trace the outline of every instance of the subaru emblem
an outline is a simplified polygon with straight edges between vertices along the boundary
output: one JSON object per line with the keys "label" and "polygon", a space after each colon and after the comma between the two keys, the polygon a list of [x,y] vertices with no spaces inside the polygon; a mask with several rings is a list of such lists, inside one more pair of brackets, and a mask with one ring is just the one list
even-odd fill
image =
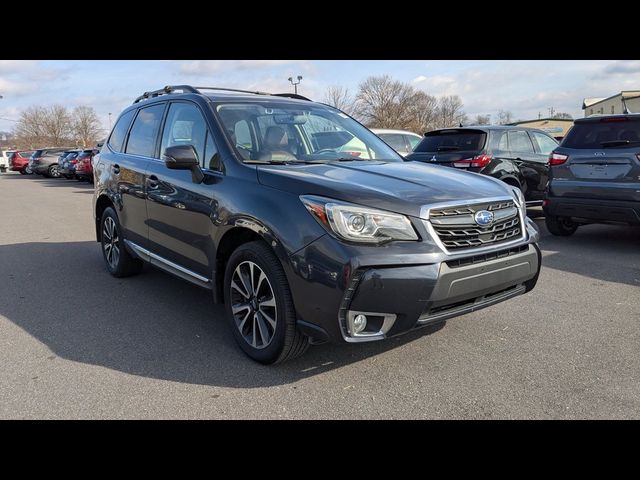
{"label": "subaru emblem", "polygon": [[494,216],[495,215],[491,212],[486,210],[481,210],[475,213],[474,219],[477,224],[481,226],[485,226],[489,225],[493,222]]}

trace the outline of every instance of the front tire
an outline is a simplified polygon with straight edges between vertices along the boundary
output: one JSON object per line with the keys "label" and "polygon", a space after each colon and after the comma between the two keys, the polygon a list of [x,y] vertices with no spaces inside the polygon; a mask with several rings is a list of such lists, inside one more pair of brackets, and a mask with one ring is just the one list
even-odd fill
{"label": "front tire", "polygon": [[234,251],[227,264],[224,281],[225,303],[229,324],[235,339],[241,349],[252,359],[263,364],[274,364],[293,359],[303,354],[309,346],[308,338],[299,331],[296,325],[296,315],[290,290],[282,265],[271,249],[261,241],[254,241],[241,246]]}
{"label": "front tire", "polygon": [[578,227],[578,223],[572,222],[568,217],[560,217],[552,215],[546,215],[545,220],[546,226],[550,233],[557,236],[570,236],[574,234]]}
{"label": "front tire", "polygon": [[100,224],[101,244],[103,255],[107,269],[114,277],[120,278],[130,276],[139,273],[143,266],[143,262],[139,259],[133,257],[127,250],[124,244],[121,227],[116,213],[113,208],[109,207],[104,210]]}

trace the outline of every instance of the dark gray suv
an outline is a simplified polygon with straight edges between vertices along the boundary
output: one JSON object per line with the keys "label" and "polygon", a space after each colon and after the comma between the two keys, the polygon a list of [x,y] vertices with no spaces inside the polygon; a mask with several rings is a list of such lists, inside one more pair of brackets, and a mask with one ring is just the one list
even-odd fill
{"label": "dark gray suv", "polygon": [[535,288],[540,268],[537,229],[527,217],[521,191],[489,177],[405,160],[374,134],[342,111],[295,95],[246,92],[179,85],[144,94],[121,114],[100,153],[94,157],[94,209],[96,233],[108,271],[118,278],[139,272],[144,261],[211,291],[216,302],[225,302],[228,323],[240,348],[253,359],[266,364],[291,359],[304,352],[310,343],[375,341],[504,301]]}
{"label": "dark gray suv", "polygon": [[594,116],[576,120],[574,125],[562,142],[552,153],[549,159],[550,168],[548,189],[544,206],[547,227],[552,234],[562,236],[572,235],[581,224],[596,223],[613,223],[633,225],[640,225],[640,114],[624,114],[618,115]]}

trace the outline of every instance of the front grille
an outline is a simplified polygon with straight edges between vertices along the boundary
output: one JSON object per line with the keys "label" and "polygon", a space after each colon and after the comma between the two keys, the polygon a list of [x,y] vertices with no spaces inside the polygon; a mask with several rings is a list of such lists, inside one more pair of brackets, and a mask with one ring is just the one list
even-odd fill
{"label": "front grille", "polygon": [[[474,248],[507,242],[522,235],[522,228],[518,209],[513,201],[506,200],[479,204],[432,209],[429,214],[429,219],[440,240],[449,251],[457,251],[467,248]],[[492,223],[486,226],[479,226],[475,220],[475,214],[483,209],[494,213],[494,219]]]}

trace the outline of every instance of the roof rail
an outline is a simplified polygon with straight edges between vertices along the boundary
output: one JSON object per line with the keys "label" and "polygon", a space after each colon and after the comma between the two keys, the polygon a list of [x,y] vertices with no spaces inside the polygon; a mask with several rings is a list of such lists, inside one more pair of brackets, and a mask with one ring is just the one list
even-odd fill
{"label": "roof rail", "polygon": [[149,91],[138,97],[135,99],[134,104],[149,98],[153,98],[158,96],[172,93],[177,90],[180,90],[184,93],[200,93],[200,90],[216,90],[234,92],[263,95],[278,96],[308,101],[312,101],[308,98],[294,93],[278,93],[274,94],[260,91],[254,91],[230,88],[218,87],[195,87],[188,85],[178,85],[172,86],[168,85],[161,89],[153,91]]}
{"label": "roof rail", "polygon": [[176,90],[181,90],[185,93],[200,93],[197,89],[191,86],[187,85],[179,85],[171,86],[167,85],[162,89],[147,92],[135,99],[134,103],[137,103],[142,100],[149,98],[153,98],[161,95],[173,93]]}

